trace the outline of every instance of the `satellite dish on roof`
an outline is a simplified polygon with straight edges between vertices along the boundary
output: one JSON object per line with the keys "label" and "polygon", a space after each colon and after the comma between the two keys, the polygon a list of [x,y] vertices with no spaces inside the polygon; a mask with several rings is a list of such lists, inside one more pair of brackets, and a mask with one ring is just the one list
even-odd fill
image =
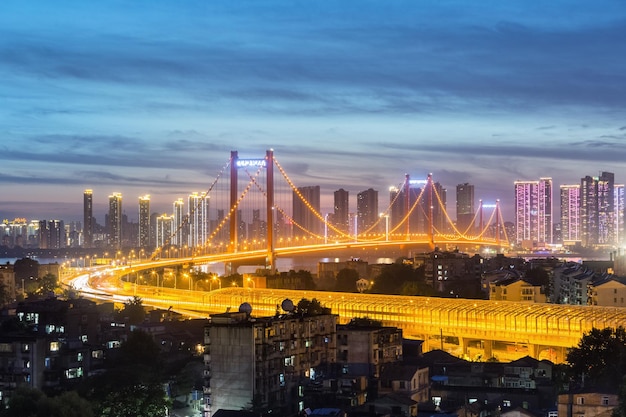
{"label": "satellite dish on roof", "polygon": [[293,312],[295,308],[295,307],[292,300],[288,299],[284,299],[281,304],[281,308],[285,311],[289,312]]}
{"label": "satellite dish on roof", "polygon": [[247,302],[243,302],[239,307],[239,312],[244,313],[245,313],[248,315],[250,315],[252,311],[252,306]]}

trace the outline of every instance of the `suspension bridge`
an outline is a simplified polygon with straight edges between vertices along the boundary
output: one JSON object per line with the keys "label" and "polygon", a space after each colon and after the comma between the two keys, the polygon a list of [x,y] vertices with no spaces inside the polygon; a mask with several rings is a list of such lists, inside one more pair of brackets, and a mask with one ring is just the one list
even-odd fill
{"label": "suspension bridge", "polygon": [[[364,192],[365,202],[350,219],[346,195],[345,207],[338,207],[335,200],[335,212],[323,214],[320,209],[320,186],[297,187],[275,157],[273,150],[268,150],[262,159],[241,159],[235,150],[206,191],[189,199],[188,215],[175,215],[169,228],[159,226],[157,236],[158,245],[151,258],[158,259],[192,255],[197,262],[208,256],[218,254],[239,254],[244,261],[254,254],[257,260],[262,249],[263,262],[268,270],[274,271],[276,258],[279,254],[290,254],[337,251],[347,247],[353,248],[425,246],[429,247],[459,245],[492,246],[500,250],[510,247],[498,201],[493,205],[480,205],[472,220],[463,231],[459,229],[446,210],[444,188],[429,175],[424,179],[413,179],[407,174],[398,185],[390,188],[389,201],[381,211],[378,206],[378,191],[370,189]],[[488,217],[484,216],[485,209],[491,209]]]}
{"label": "suspension bridge", "polygon": [[[159,269],[164,281],[166,268],[213,262],[264,264],[270,271],[275,270],[276,257],[312,253],[334,254],[338,251],[356,248],[401,248],[413,245],[429,247],[466,244],[504,249],[509,245],[498,202],[490,207],[481,206],[468,226],[461,231],[446,212],[444,189],[429,176],[425,179],[415,180],[406,175],[399,185],[391,190],[389,203],[383,211],[369,217],[359,214],[353,222],[333,213],[332,217],[321,213],[318,187],[296,187],[274,155],[270,149],[262,159],[240,159],[235,150],[206,193],[197,194],[184,220],[164,229],[159,246],[149,261],[106,269],[100,279],[90,272],[68,281],[87,296],[120,302],[133,295],[141,296],[145,304],[205,315],[237,308],[243,302],[249,302],[257,314],[271,315],[282,299],[316,298],[332,309],[342,323],[363,315],[381,321],[386,325],[401,327],[406,337],[423,339],[425,350],[442,348],[461,357],[515,359],[526,355],[563,363],[568,348],[574,346],[583,334],[595,327],[614,327],[626,325],[626,310],[606,307],[578,306],[382,295],[267,289],[253,285],[246,288],[221,288],[221,282],[216,276],[208,291],[196,291],[188,277],[189,290],[182,290],[174,283],[174,289],[159,288]],[[156,273],[157,286],[139,284],[137,277],[145,272]],[[483,214],[485,207],[493,209],[485,222]],[[246,180],[240,190],[239,176]],[[210,219],[211,210],[217,215]]]}

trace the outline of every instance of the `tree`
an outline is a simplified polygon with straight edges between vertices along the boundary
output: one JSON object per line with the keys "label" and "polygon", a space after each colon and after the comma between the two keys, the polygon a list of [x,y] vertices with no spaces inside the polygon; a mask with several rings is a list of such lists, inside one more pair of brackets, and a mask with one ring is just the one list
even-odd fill
{"label": "tree", "polygon": [[166,415],[168,404],[164,389],[165,377],[161,371],[163,368],[160,361],[159,348],[150,335],[142,331],[133,331],[122,345],[116,355],[107,359],[107,369],[104,374],[91,380],[88,387],[89,397],[94,402],[94,408],[98,415],[109,417],[162,417]]}
{"label": "tree", "polygon": [[41,278],[37,280],[38,287],[37,293],[42,294],[50,294],[54,292],[58,287],[58,277],[52,273],[48,273]]}
{"label": "tree", "polygon": [[314,298],[310,300],[303,298],[298,303],[295,310],[296,314],[307,315],[312,315],[331,314],[331,309],[321,305],[320,301]]}
{"label": "tree", "polygon": [[585,333],[576,347],[572,348],[567,354],[566,359],[569,365],[572,377],[586,386],[598,389],[616,392],[622,382],[622,378],[626,373],[626,330],[621,326],[615,329],[609,327],[602,329],[593,328],[589,333]]}
{"label": "tree", "polygon": [[94,415],[91,405],[87,400],[81,397],[74,391],[65,392],[55,397],[48,397],[38,389],[25,386],[19,388],[14,392],[9,401],[9,407],[0,412],[0,417],[93,417]]}
{"label": "tree", "polygon": [[345,292],[356,292],[357,288],[356,283],[359,278],[358,271],[348,268],[342,268],[338,273],[336,278],[335,289],[336,291]]}
{"label": "tree", "polygon": [[145,310],[143,306],[143,300],[138,296],[133,296],[124,303],[124,307],[119,313],[122,318],[126,318],[130,324],[138,324],[142,323],[146,315]]}

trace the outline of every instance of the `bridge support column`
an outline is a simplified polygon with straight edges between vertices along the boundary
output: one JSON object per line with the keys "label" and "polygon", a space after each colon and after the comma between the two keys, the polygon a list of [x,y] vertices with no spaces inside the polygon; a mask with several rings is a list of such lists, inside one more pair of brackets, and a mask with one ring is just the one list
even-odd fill
{"label": "bridge support column", "polygon": [[481,342],[483,346],[484,356],[483,360],[487,360],[493,357],[493,341],[491,340],[482,340]]}

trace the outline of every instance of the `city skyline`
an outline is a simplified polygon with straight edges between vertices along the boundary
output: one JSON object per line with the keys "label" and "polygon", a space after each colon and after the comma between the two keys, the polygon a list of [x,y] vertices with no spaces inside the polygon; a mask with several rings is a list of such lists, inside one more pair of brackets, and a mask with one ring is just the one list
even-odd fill
{"label": "city skyline", "polygon": [[94,190],[93,213],[102,222],[109,194],[121,192],[129,218],[138,217],[137,198],[149,194],[152,212],[169,213],[175,199],[206,190],[234,149],[244,158],[259,158],[271,147],[298,187],[321,186],[323,212],[333,212],[333,192],[345,187],[351,198],[372,187],[383,196],[390,185],[399,185],[405,173],[424,179],[429,173],[449,191],[448,209],[454,213],[453,190],[459,184],[474,184],[476,199],[502,200],[506,220],[513,220],[513,181],[552,177],[555,189],[603,171],[614,173],[616,183],[626,182],[625,122],[622,117],[626,104],[623,45],[626,6],[617,1],[596,5],[585,2],[466,4],[462,2],[350,2],[335,3],[221,2],[152,2],[89,4],[8,1],[0,18],[0,73],[5,81],[1,87],[0,126],[2,130],[0,217],[9,218],[83,220],[82,194],[86,188]]}

